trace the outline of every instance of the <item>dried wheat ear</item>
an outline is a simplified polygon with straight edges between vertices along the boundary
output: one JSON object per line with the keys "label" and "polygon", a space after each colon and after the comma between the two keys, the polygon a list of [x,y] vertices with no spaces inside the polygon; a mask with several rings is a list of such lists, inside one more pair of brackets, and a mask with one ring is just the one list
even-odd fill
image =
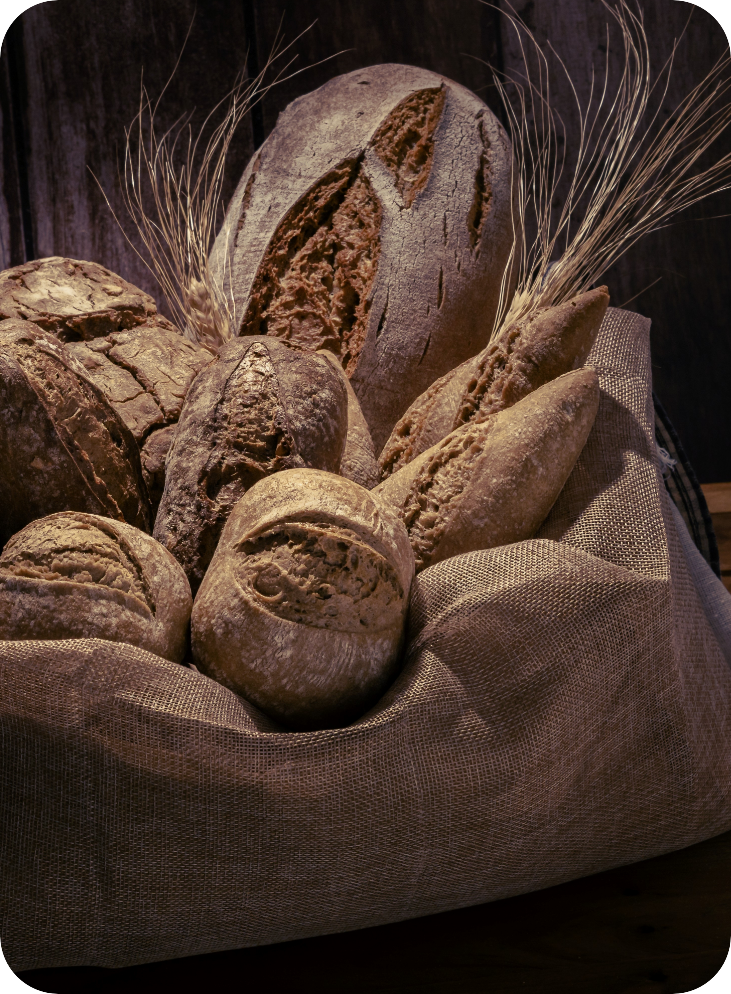
{"label": "dried wheat ear", "polygon": [[215,554],[195,600],[192,617],[192,648],[195,661],[203,671],[241,694],[287,728],[302,730],[343,726],[363,714],[379,698],[396,672],[415,560],[404,527],[397,514],[359,485],[327,472],[294,468],[259,481],[237,504],[227,522]]}
{"label": "dried wheat ear", "polygon": [[429,384],[482,347],[498,307],[502,278],[513,244],[510,142],[498,121],[480,98],[440,75],[409,66],[380,65],[338,77],[288,106],[241,179],[210,258],[211,273],[235,308],[238,334],[268,334],[303,350],[328,349],[336,355],[349,376],[378,452],[401,413]]}
{"label": "dried wheat ear", "polygon": [[69,511],[54,514],[34,521],[11,538],[0,555],[0,640],[94,638],[131,643],[177,663],[185,656],[192,597],[185,575],[173,557],[157,541],[132,526],[105,517]]}
{"label": "dried wheat ear", "polygon": [[607,287],[599,287],[556,306],[540,308],[521,320],[508,324],[483,351],[436,381],[411,406],[394,428],[379,457],[380,478],[385,479],[463,424],[480,422],[491,415],[511,406],[537,388],[564,373],[583,365],[593,344],[609,303]]}
{"label": "dried wheat ear", "polygon": [[396,509],[405,523],[416,559],[416,572],[453,555],[529,539],[537,530],[557,498],[585,444],[600,404],[598,381],[595,371],[587,367],[564,374],[534,391],[513,406],[479,421],[461,426],[380,484],[372,493]]}

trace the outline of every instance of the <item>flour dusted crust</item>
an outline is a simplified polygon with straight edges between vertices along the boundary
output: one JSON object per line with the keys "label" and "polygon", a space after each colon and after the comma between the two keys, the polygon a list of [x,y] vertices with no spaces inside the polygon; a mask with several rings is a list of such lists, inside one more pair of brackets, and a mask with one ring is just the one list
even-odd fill
{"label": "flour dusted crust", "polygon": [[379,457],[379,467],[382,480],[396,472],[417,456],[463,424],[480,421],[514,404],[533,390],[564,373],[583,365],[595,339],[609,303],[607,288],[601,287],[579,295],[562,304],[539,310],[525,319],[507,325],[494,342],[479,354],[448,373],[433,384],[415,401],[395,426]]}
{"label": "flour dusted crust", "polygon": [[0,555],[0,640],[97,638],[133,644],[173,661],[181,662],[185,654],[192,599],[186,576],[172,556],[155,540],[129,525],[99,516],[74,512],[60,512],[32,522],[10,539]]}
{"label": "flour dusted crust", "polygon": [[347,429],[347,394],[340,377],[324,357],[295,351],[276,339],[255,337],[234,340],[223,347],[215,361],[199,374],[187,396],[167,461],[165,489],[155,523],[154,534],[181,563],[195,592],[199,586],[231,510],[248,489],[265,476],[297,466],[313,466],[337,473],[345,444]]}
{"label": "flour dusted crust", "polygon": [[3,542],[29,522],[59,510],[78,510],[126,521],[143,530],[150,530],[150,510],[136,443],[127,427],[86,373],[56,338],[28,321],[12,319],[0,322],[0,460],[3,468],[0,477],[0,538]]}
{"label": "flour dusted crust", "polygon": [[203,671],[243,695],[285,726],[301,730],[339,726],[354,720],[375,702],[393,676],[398,662],[414,562],[404,526],[392,510],[352,481],[322,471],[294,468],[258,482],[236,506],[227,523],[215,555],[195,600],[192,618],[192,649],[197,664]]}
{"label": "flour dusted crust", "polygon": [[232,201],[211,258],[212,272],[232,295],[240,318],[240,333],[277,336],[304,350],[330,349],[338,357],[351,380],[378,452],[401,413],[430,383],[483,348],[493,324],[503,273],[513,240],[510,179],[511,151],[507,135],[485,104],[466,89],[437,74],[410,66],[380,65],[341,76],[293,102],[279,117],[276,127],[247,168]]}
{"label": "flour dusted crust", "polygon": [[457,554],[520,541],[532,537],[550,511],[585,444],[598,410],[599,390],[596,372],[587,367],[564,374],[529,394],[513,406],[477,422],[461,426],[375,488],[373,494],[396,508],[405,523],[416,560],[417,571]]}

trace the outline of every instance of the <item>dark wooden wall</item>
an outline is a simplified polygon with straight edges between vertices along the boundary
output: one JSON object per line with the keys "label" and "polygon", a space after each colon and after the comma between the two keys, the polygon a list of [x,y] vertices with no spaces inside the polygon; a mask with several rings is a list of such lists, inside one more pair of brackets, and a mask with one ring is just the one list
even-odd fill
{"label": "dark wooden wall", "polygon": [[[229,197],[251,152],[269,134],[285,104],[335,75],[378,62],[408,62],[443,73],[480,94],[496,111],[500,110],[485,61],[506,69],[519,65],[519,54],[508,27],[493,9],[474,0],[282,0],[201,0],[194,18],[195,0],[55,0],[30,8],[13,25],[5,38],[0,69],[1,136],[0,269],[31,258],[57,254],[98,261],[160,297],[154,281],[116,226],[89,169],[96,174],[121,217],[118,173],[126,129],[138,109],[141,70],[151,95],[157,97],[173,69],[191,21],[192,30],[179,67],[160,106],[159,124],[170,125],[181,113],[194,110],[193,127],[229,89],[248,58],[251,72],[263,64],[281,21],[288,40],[318,21],[295,45],[298,68],[335,56],[275,88],[242,126],[229,157],[224,197]],[[647,238],[606,275],[613,303],[628,305],[652,318],[655,389],[672,418],[703,483],[731,479],[731,219],[731,194],[723,193],[697,206],[673,226]],[[662,64],[693,10],[678,56],[665,106],[671,107],[698,82],[727,44],[723,30],[709,14],[680,0],[642,0],[654,64]],[[551,41],[564,58],[581,97],[588,94],[591,66],[603,67],[605,9],[599,0],[517,0],[517,9],[543,45]],[[572,96],[558,73],[553,82],[555,102],[571,123]],[[731,150],[731,134],[720,141],[717,155]]]}

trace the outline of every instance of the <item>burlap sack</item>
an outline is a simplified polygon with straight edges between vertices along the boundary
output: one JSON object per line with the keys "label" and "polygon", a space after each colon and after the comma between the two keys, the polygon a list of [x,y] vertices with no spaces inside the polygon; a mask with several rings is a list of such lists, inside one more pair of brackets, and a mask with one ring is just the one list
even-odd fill
{"label": "burlap sack", "polygon": [[647,321],[634,314],[610,310],[589,362],[598,369],[605,394],[590,441],[539,537],[531,541],[451,559],[423,572],[415,583],[408,662],[394,687],[369,715],[345,730],[283,734],[232,692],[195,672],[127,646],[103,642],[4,643],[0,646],[2,757],[2,945],[14,970],[79,964],[121,966],[374,925],[506,897],[680,848],[731,828],[731,673],[689,573],[655,457]]}

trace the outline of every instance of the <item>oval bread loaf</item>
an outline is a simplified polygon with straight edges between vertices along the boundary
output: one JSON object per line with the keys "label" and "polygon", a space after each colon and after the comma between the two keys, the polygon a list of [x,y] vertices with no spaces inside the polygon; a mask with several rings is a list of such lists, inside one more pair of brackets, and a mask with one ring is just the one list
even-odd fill
{"label": "oval bread loaf", "polygon": [[379,485],[372,493],[398,510],[405,524],[416,559],[416,572],[454,555],[528,539],[535,533],[553,506],[585,444],[600,405],[598,379],[595,370],[587,367],[565,374],[537,389],[513,406],[476,423],[464,424]]}
{"label": "oval bread loaf", "polygon": [[191,629],[193,655],[200,669],[244,696],[286,727],[301,730],[335,727],[351,722],[375,703],[393,676],[399,657],[414,563],[406,532],[397,515],[354,482],[319,470],[289,470],[258,482],[234,508],[194,604]]}
{"label": "oval bread loaf", "polygon": [[272,133],[249,165],[232,200],[211,257],[211,271],[234,301],[242,334],[269,334],[306,350],[328,349],[338,356],[353,385],[378,452],[399,416],[431,382],[484,347],[498,306],[501,281],[513,242],[510,140],[493,114],[474,94],[442,76],[414,67],[390,64],[370,67],[331,80],[319,89],[294,101],[280,116]]}
{"label": "oval bread loaf", "polygon": [[34,521],[11,538],[0,555],[0,640],[94,638],[131,643],[172,661],[181,662],[185,654],[192,597],[185,575],[173,557],[151,537],[122,522],[80,512],[62,512]]}
{"label": "oval bread loaf", "polygon": [[463,424],[480,421],[514,404],[535,389],[566,372],[583,366],[595,339],[609,303],[607,288],[601,287],[576,296],[563,304],[538,310],[524,319],[508,324],[487,348],[437,381],[415,401],[395,426],[379,457],[380,478],[385,479]]}
{"label": "oval bread loaf", "polygon": [[143,530],[150,531],[150,511],[137,445],[128,428],[81,366],[55,337],[27,321],[10,319],[0,323],[0,538],[3,542],[33,520],[61,510],[77,510],[126,521]]}
{"label": "oval bread loaf", "polygon": [[233,340],[223,347],[215,360],[199,374],[187,396],[167,461],[165,488],[153,534],[181,563],[195,593],[209,564],[224,525],[235,504],[255,482],[275,472],[300,466],[312,466],[338,473],[347,433],[347,393],[338,373],[324,357],[295,351],[276,339],[255,337]]}

